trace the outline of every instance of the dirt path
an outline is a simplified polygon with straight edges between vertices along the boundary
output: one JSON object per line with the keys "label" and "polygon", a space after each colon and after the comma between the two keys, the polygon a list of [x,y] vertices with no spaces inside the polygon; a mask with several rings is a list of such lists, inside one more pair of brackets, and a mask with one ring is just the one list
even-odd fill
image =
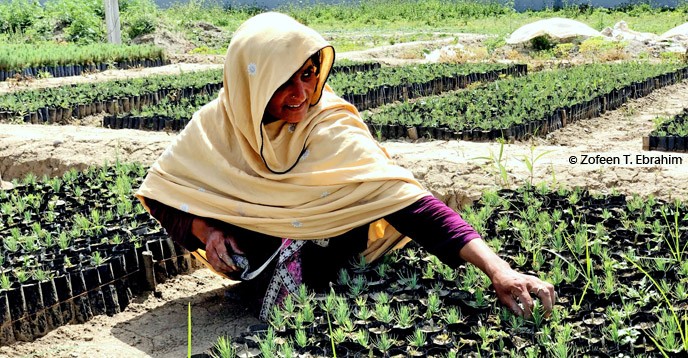
{"label": "dirt path", "polygon": [[[110,70],[77,76],[40,79],[33,79],[17,81],[11,80],[0,82],[0,94],[29,89],[56,87],[64,85],[99,82],[111,80],[146,77],[146,76],[179,74],[187,72],[215,69],[222,69],[225,56],[217,55],[190,55],[178,54],[173,56],[172,61],[177,62],[165,66],[124,70]],[[456,36],[433,40],[402,43],[375,48],[367,50],[343,52],[337,53],[337,58],[361,61],[376,61],[389,65],[400,65],[408,63],[425,62],[416,58],[403,59],[404,55],[422,51],[426,48],[434,48],[455,42],[473,45],[489,37],[485,35],[471,34],[454,34]]]}
{"label": "dirt path", "polygon": [[123,313],[112,316],[98,316],[84,324],[63,326],[33,342],[19,342],[7,347],[0,347],[0,357],[74,357],[95,358],[99,357],[118,358],[149,357],[185,357],[187,350],[187,305],[191,303],[192,315],[192,354],[202,353],[212,346],[219,336],[237,336],[250,325],[260,322],[248,314],[244,306],[225,297],[225,293],[230,285],[230,280],[221,280],[207,269],[200,269],[191,274],[176,277],[158,286],[158,294],[150,293],[136,298]]}

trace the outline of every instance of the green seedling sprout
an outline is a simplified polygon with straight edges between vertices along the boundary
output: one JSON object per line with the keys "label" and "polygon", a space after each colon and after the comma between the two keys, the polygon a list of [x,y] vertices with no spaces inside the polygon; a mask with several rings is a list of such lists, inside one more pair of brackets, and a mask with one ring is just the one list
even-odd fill
{"label": "green seedling sprout", "polygon": [[359,329],[357,332],[356,336],[356,340],[358,344],[367,349],[369,346],[370,341],[369,337],[369,333],[368,330],[364,329]]}
{"label": "green seedling sprout", "polygon": [[343,268],[339,270],[338,277],[338,284],[344,286],[348,286],[350,282],[351,279],[348,270],[347,270]]}
{"label": "green seedling sprout", "polygon": [[[664,300],[671,313],[671,317],[675,326],[679,333],[681,340],[681,344],[684,351],[688,351],[688,313],[684,313],[682,320],[676,311],[676,309],[667,296],[667,292],[663,290],[660,284],[639,264],[635,261],[630,259],[625,253],[622,256],[646,276],[653,284],[657,289]],[[650,338],[664,356],[668,358],[669,356],[663,347],[659,344],[658,340],[662,337],[666,337],[666,335],[649,335]]]}
{"label": "green seedling sprout", "polygon": [[303,348],[307,346],[308,342],[308,338],[306,333],[305,330],[301,329],[297,329],[295,333],[295,341],[297,345],[301,348]]}
{"label": "green seedling sprout", "polygon": [[188,301],[187,310],[187,358],[191,358],[192,352],[192,317],[190,301],[189,303]]}
{"label": "green seedling sprout", "polygon": [[407,338],[410,345],[418,348],[423,347],[426,343],[426,333],[421,330],[420,328],[416,328],[412,336]]}
{"label": "green seedling sprout", "polygon": [[356,318],[357,318],[363,321],[367,321],[369,319],[373,316],[373,312],[366,306],[360,306],[358,310],[355,314]]}
{"label": "green seedling sprout", "polygon": [[268,327],[266,335],[263,339],[261,339],[259,344],[259,348],[264,358],[265,357],[275,357],[275,354],[277,351],[276,335],[274,330],[272,327]]}
{"label": "green seedling sprout", "polygon": [[675,261],[679,263],[683,262],[683,257],[687,247],[688,247],[688,241],[681,247],[680,238],[681,234],[680,229],[680,219],[679,215],[680,201],[674,200],[675,208],[674,208],[671,222],[665,206],[660,207],[660,212],[669,230],[670,237],[663,236],[664,239],[672,254]]}
{"label": "green seedling sprout", "polygon": [[11,288],[12,284],[10,278],[4,273],[3,272],[0,276],[0,289],[4,290],[8,290]]}
{"label": "green seedling sprout", "polygon": [[409,327],[412,325],[413,321],[413,316],[412,312],[408,306],[401,306],[397,311],[396,315],[398,326],[403,327]]}
{"label": "green seedling sprout", "polygon": [[471,158],[476,160],[483,160],[487,161],[486,166],[491,167],[495,177],[495,182],[503,188],[508,188],[510,185],[509,181],[509,177],[505,163],[507,161],[504,155],[505,140],[501,138],[497,139],[500,146],[499,151],[497,155],[491,150],[489,156]]}
{"label": "green seedling sprout", "polygon": [[232,345],[232,341],[230,337],[221,336],[215,344],[213,349],[218,353],[212,352],[211,355],[212,358],[233,358],[237,357],[236,351]]}
{"label": "green seedling sprout", "polygon": [[374,344],[377,349],[384,353],[388,352],[392,347],[394,344],[395,339],[393,337],[389,337],[385,331],[384,333],[382,333],[378,339],[374,341]]}
{"label": "green seedling sprout", "polygon": [[391,323],[394,319],[394,313],[390,308],[389,304],[385,303],[375,303],[374,315],[377,320],[383,323],[387,324]]}

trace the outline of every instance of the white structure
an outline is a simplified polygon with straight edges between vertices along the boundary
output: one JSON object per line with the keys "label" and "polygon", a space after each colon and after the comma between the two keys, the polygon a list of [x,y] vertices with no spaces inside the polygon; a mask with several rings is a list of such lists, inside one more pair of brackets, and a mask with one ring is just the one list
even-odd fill
{"label": "white structure", "polygon": [[602,36],[600,32],[581,22],[569,19],[561,18],[552,18],[534,22],[523,26],[516,30],[506,40],[506,44],[516,44],[529,41],[534,38],[546,35],[552,38],[561,40],[580,37],[584,38]]}

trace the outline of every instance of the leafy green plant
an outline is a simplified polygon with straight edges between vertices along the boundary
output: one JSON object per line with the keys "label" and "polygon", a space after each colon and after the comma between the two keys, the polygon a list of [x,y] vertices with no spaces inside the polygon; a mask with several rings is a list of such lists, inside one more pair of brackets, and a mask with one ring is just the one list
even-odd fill
{"label": "leafy green plant", "polygon": [[505,141],[502,139],[498,139],[499,145],[499,151],[497,155],[490,149],[490,155],[485,157],[477,157],[473,159],[487,160],[488,164],[488,168],[490,168],[493,173],[495,177],[495,181],[502,187],[506,188],[510,186],[509,179],[509,175],[506,166],[506,159],[504,156],[504,151]]}
{"label": "leafy green plant", "polygon": [[[675,330],[667,332],[662,331],[662,328],[656,328],[650,338],[664,356],[669,357],[666,350],[673,351],[679,346],[685,351],[688,351],[688,313],[684,313],[683,317],[680,317],[671,301],[668,297],[667,293],[657,281],[637,262],[633,260],[626,255],[623,255],[624,259],[645,275],[659,292],[670,312],[670,318],[664,322],[671,322]],[[680,341],[675,343],[666,339],[670,336],[674,337],[674,332],[678,332]],[[660,325],[655,327],[662,327]]]}
{"label": "leafy green plant", "polygon": [[3,274],[0,274],[0,289],[4,290],[8,290],[11,288],[12,284],[9,275],[8,277],[5,273],[1,273]]}

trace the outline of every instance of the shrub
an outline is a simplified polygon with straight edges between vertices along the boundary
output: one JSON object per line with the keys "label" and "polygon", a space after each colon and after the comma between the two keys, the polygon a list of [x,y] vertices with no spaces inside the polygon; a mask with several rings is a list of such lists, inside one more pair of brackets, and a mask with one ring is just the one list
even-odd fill
{"label": "shrub", "polygon": [[127,0],[120,3],[121,23],[123,34],[132,39],[145,34],[152,33],[158,24],[158,9],[152,0]]}
{"label": "shrub", "polygon": [[6,3],[0,3],[0,32],[23,32],[39,20],[43,15],[43,9],[38,1],[39,0],[10,0]]}
{"label": "shrub", "polygon": [[555,47],[556,44],[552,42],[550,38],[547,36],[539,36],[532,39],[531,38],[531,43],[535,51],[546,51],[551,49]]}
{"label": "shrub", "polygon": [[102,1],[96,0],[52,0],[46,3],[46,10],[50,15],[58,21],[58,27],[63,27],[64,29],[66,40],[80,44],[85,44],[97,42],[101,42],[105,37],[105,31],[104,10]]}

